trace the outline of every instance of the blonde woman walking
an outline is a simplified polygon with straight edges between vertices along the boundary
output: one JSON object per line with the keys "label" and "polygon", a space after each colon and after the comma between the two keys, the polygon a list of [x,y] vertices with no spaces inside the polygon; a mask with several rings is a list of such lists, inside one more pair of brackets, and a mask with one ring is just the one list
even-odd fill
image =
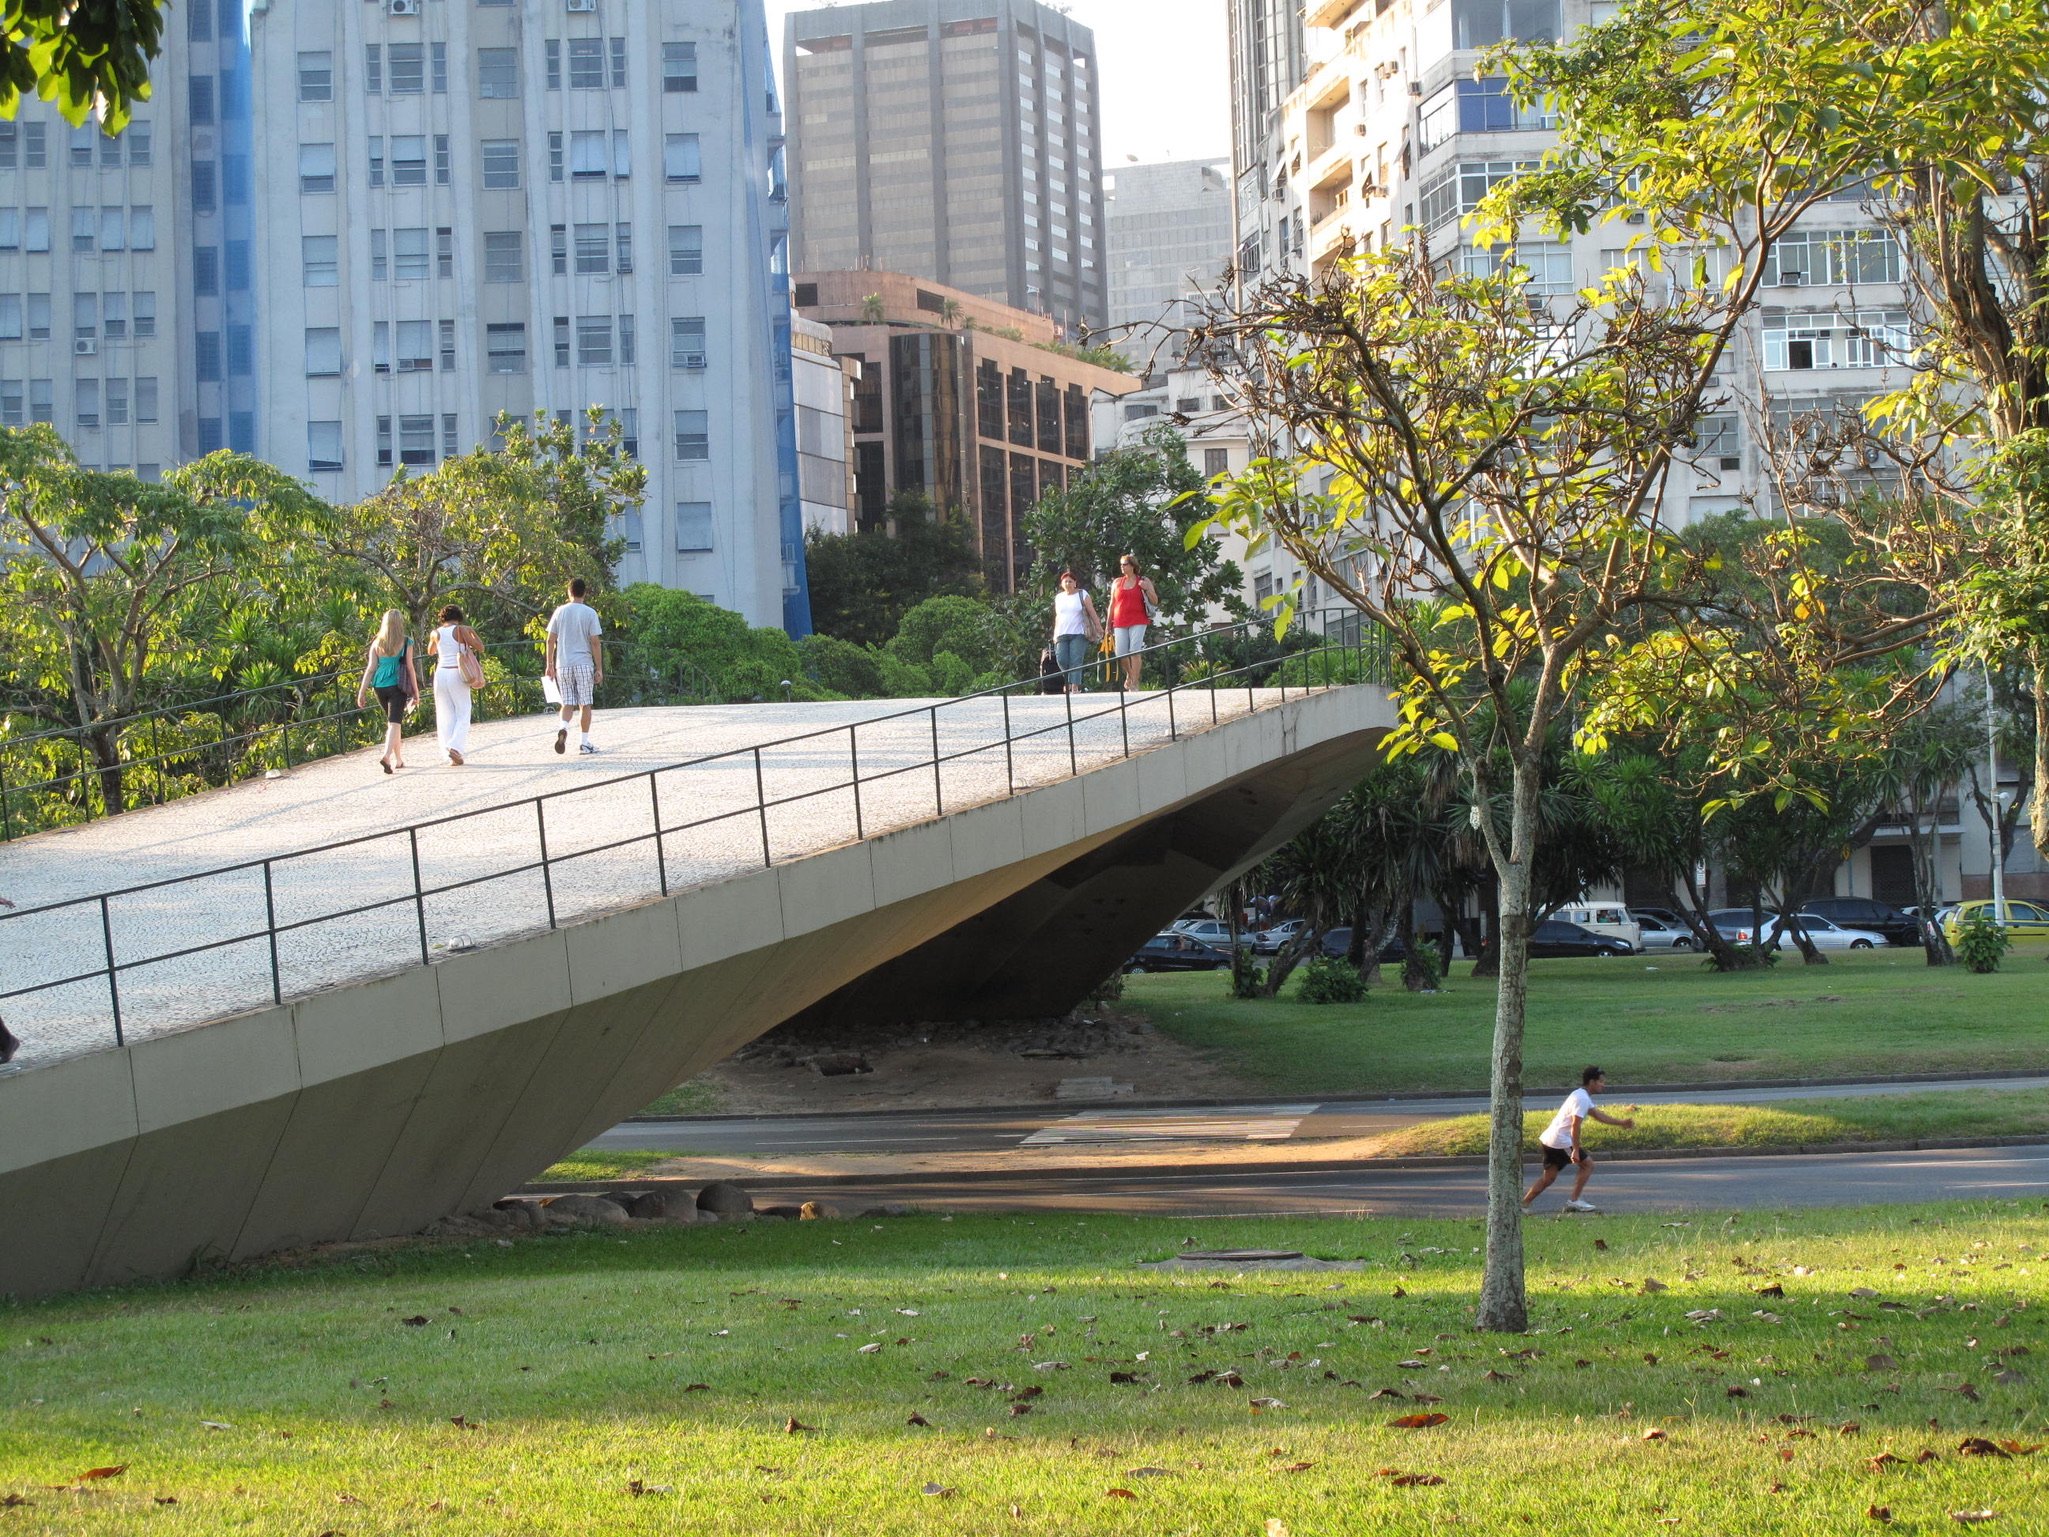
{"label": "blonde woman walking", "polygon": [[369,695],[373,690],[385,713],[386,727],[383,753],[378,761],[387,776],[405,766],[402,756],[402,727],[406,715],[418,699],[419,686],[404,612],[390,608],[383,615],[379,632],[371,644],[357,694],[358,708],[367,707]]}
{"label": "blonde woman walking", "polygon": [[483,643],[474,631],[467,626],[461,607],[450,603],[439,611],[440,623],[428,645],[429,653],[437,656],[434,683],[436,725],[439,742],[452,766],[463,766],[472,709],[472,690],[482,686]]}

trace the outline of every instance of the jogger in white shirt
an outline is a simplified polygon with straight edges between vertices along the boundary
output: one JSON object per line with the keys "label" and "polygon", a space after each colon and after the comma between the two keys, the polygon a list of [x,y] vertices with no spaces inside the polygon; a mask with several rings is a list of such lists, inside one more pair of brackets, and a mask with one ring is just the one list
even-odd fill
{"label": "jogger in white shirt", "polygon": [[1593,1097],[1605,1091],[1605,1075],[1600,1067],[1590,1066],[1583,1070],[1581,1087],[1568,1095],[1539,1139],[1544,1162],[1541,1171],[1522,1199],[1525,1209],[1554,1182],[1565,1167],[1574,1166],[1577,1171],[1572,1191],[1564,1206],[1570,1211],[1591,1212],[1598,1209],[1582,1198],[1592,1171],[1592,1159],[1581,1144],[1581,1128],[1588,1118],[1626,1129],[1635,1126],[1632,1118],[1611,1116],[1594,1107]]}

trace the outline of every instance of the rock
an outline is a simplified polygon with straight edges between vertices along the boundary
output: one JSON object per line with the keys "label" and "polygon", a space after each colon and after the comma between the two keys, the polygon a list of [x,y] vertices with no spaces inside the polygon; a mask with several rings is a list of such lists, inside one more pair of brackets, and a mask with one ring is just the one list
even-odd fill
{"label": "rock", "polygon": [[440,1218],[423,1231],[425,1236],[437,1238],[481,1238],[495,1236],[501,1230],[470,1215],[458,1214]]}
{"label": "rock", "polygon": [[590,1226],[624,1226],[630,1220],[626,1212],[615,1202],[600,1196],[570,1194],[548,1198],[542,1204],[549,1225]]}
{"label": "rock", "polygon": [[612,1190],[600,1192],[601,1198],[614,1202],[631,1216],[634,1202],[644,1193],[625,1190]]}
{"label": "rock", "polygon": [[799,1207],[789,1205],[774,1205],[756,1209],[756,1217],[780,1220],[799,1220]]}
{"label": "rock", "polygon": [[822,1076],[839,1076],[870,1073],[874,1070],[862,1055],[848,1052],[821,1053],[811,1058],[809,1065]]}
{"label": "rock", "polygon": [[832,1220],[836,1214],[833,1209],[824,1203],[814,1200],[802,1203],[798,1210],[799,1219],[805,1221]]}
{"label": "rock", "polygon": [[545,1224],[540,1202],[534,1200],[518,1198],[507,1198],[494,1204],[494,1208],[508,1218],[510,1230],[524,1232],[538,1232]]}
{"label": "rock", "polygon": [[864,1209],[858,1215],[864,1218],[887,1217],[905,1217],[911,1214],[911,1206],[901,1203],[885,1203]]}
{"label": "rock", "polygon": [[718,1181],[703,1187],[695,1197],[698,1211],[724,1218],[752,1215],[755,1209],[752,1199],[744,1189],[732,1182]]}
{"label": "rock", "polygon": [[[635,1194],[624,1204],[629,1216],[639,1220],[668,1221],[672,1214],[672,1204],[669,1193],[664,1191],[652,1191]],[[694,1204],[689,1208],[694,1216]]]}

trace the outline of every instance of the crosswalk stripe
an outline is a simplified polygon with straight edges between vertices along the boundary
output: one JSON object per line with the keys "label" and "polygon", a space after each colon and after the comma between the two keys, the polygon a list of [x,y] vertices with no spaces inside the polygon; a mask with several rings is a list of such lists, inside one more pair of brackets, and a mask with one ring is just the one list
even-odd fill
{"label": "crosswalk stripe", "polygon": [[1304,1119],[1320,1107],[1315,1104],[1221,1107],[1198,1113],[1168,1110],[1091,1111],[1067,1117],[1023,1138],[1019,1146],[1137,1143],[1177,1140],[1241,1141],[1288,1139]]}

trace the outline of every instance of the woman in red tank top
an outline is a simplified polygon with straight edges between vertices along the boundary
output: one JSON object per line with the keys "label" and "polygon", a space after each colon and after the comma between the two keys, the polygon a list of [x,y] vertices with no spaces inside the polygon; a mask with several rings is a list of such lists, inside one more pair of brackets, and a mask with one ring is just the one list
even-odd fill
{"label": "woman in red tank top", "polygon": [[1134,555],[1126,554],[1120,560],[1121,574],[1112,585],[1110,622],[1114,637],[1114,654],[1123,661],[1124,674],[1120,688],[1134,692],[1139,685],[1148,624],[1158,604],[1158,593],[1150,579],[1141,575]]}

